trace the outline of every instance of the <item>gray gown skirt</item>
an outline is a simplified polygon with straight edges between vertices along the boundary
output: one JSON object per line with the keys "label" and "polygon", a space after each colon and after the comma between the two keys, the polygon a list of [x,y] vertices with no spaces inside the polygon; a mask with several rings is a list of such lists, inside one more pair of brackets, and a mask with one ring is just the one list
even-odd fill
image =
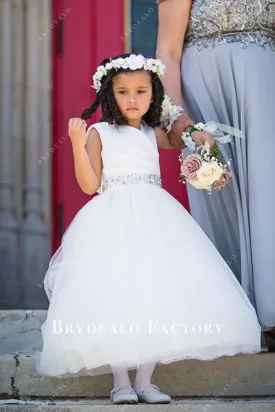
{"label": "gray gown skirt", "polygon": [[[232,159],[231,168],[233,175],[230,184],[219,192],[209,194],[204,191],[187,186],[190,205],[192,215],[215,245],[240,282],[255,308],[262,326],[275,326],[275,143],[275,51],[268,46],[264,47],[251,43],[247,48],[242,48],[240,43],[226,43],[213,49],[207,48],[200,51],[194,46],[185,49],[183,55],[181,64],[184,102],[184,108],[196,122],[206,122],[212,120],[229,125],[242,130],[245,134],[245,139],[233,138],[233,143],[221,145],[221,151],[225,157]],[[188,148],[182,152],[188,155]]]}

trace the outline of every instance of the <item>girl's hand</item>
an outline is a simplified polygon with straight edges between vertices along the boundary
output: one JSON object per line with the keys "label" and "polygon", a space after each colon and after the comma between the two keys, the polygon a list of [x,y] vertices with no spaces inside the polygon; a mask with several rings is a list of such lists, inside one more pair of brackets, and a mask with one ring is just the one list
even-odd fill
{"label": "girl's hand", "polygon": [[191,136],[193,140],[198,147],[201,146],[203,146],[205,142],[207,142],[209,143],[211,148],[213,148],[215,143],[213,135],[207,132],[201,131],[193,131],[191,134]]}
{"label": "girl's hand", "polygon": [[87,124],[85,120],[78,118],[72,118],[69,120],[68,129],[68,133],[70,137],[73,146],[74,145],[81,145],[85,146],[86,144],[86,130]]}

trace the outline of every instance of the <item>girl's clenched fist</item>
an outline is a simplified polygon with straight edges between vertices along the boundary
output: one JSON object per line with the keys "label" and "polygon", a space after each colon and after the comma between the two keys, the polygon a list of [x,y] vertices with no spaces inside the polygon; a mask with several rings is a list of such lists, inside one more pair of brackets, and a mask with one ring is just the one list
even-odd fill
{"label": "girl's clenched fist", "polygon": [[68,129],[68,133],[70,137],[71,141],[73,145],[77,145],[79,144],[85,146],[86,142],[86,130],[87,124],[85,120],[78,118],[72,118],[69,120]]}

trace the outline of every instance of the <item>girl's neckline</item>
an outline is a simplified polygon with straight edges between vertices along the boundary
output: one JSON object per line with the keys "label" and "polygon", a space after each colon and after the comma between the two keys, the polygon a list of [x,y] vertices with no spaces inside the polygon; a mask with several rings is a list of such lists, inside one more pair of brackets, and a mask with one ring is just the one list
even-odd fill
{"label": "girl's neckline", "polygon": [[[145,131],[145,129],[146,123],[144,122],[141,123],[141,127],[140,129],[130,125],[117,125],[117,126],[114,124],[110,125],[115,128],[117,127],[121,128],[119,127],[129,127],[136,130],[143,132]],[[107,123],[108,125],[108,122],[104,122]]]}

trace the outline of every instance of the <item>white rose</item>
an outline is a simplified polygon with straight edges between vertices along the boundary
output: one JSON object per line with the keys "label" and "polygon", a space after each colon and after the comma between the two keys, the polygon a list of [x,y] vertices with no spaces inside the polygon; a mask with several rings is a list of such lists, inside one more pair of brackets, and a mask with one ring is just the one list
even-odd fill
{"label": "white rose", "polygon": [[107,71],[108,70],[112,69],[112,67],[113,67],[111,63],[107,63],[106,66]]}
{"label": "white rose", "polygon": [[143,67],[144,63],[144,58],[142,56],[130,55],[129,59],[128,60],[128,65],[131,70],[135,70],[140,69]]}
{"label": "white rose", "polygon": [[162,108],[162,115],[163,117],[167,117],[169,113],[171,108],[170,105],[163,105]]}
{"label": "white rose", "polygon": [[170,96],[164,95],[164,98],[162,102],[162,109],[168,112],[170,109],[171,111],[171,109],[173,105],[172,104],[172,100],[168,97]]}
{"label": "white rose", "polygon": [[216,181],[218,181],[223,173],[223,171],[220,167],[216,162],[203,162],[203,163],[200,169],[197,173],[197,178],[200,183],[206,185],[206,186],[210,186]]}
{"label": "white rose", "polygon": [[147,59],[146,66],[148,70],[154,71],[155,69],[155,60],[151,58],[152,59]]}
{"label": "white rose", "polygon": [[165,64],[159,59],[155,59],[155,65],[157,68],[158,73],[161,75],[165,74],[166,68]]}
{"label": "white rose", "polygon": [[128,67],[128,57],[127,60],[126,58],[122,64],[122,68],[124,69],[127,69]]}
{"label": "white rose", "polygon": [[136,57],[142,64],[143,67],[146,62],[146,59],[142,54],[138,54]]}
{"label": "white rose", "polygon": [[123,64],[124,60],[123,58],[118,58],[116,61],[117,68],[119,66],[120,68]]}
{"label": "white rose", "polygon": [[117,58],[117,60],[113,60],[112,63],[113,68],[119,68],[120,66],[118,60]]}
{"label": "white rose", "polygon": [[211,188],[211,185],[208,185],[202,182],[201,182],[196,178],[189,178],[188,181],[191,185],[197,189],[208,190],[212,189]]}
{"label": "white rose", "polygon": [[197,123],[195,126],[203,130],[203,129],[205,125],[202,123]]}

